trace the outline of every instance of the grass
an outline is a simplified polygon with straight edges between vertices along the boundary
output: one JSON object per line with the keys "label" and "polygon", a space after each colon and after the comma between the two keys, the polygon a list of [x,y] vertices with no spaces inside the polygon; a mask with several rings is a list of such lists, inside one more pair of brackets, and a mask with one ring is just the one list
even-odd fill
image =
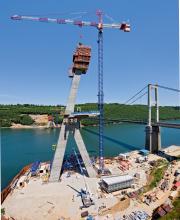
{"label": "grass", "polygon": [[180,193],[179,191],[179,196],[174,200],[173,205],[174,206],[173,210],[166,215],[158,219],[163,220],[179,220],[180,218]]}
{"label": "grass", "polygon": [[163,177],[166,170],[168,166],[168,162],[165,160],[159,159],[153,168],[150,174],[150,179],[149,183],[145,188],[144,192],[147,192],[156,187],[160,181]]}

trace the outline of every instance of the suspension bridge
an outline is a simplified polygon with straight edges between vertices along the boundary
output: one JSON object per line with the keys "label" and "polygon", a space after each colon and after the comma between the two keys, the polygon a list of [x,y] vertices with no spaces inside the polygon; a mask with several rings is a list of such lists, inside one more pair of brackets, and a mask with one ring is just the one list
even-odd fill
{"label": "suspension bridge", "polygon": [[[145,132],[145,148],[151,152],[152,153],[157,153],[161,148],[161,136],[160,127],[172,128],[176,129],[180,129],[180,124],[160,121],[159,103],[158,88],[162,89],[177,93],[180,93],[180,89],[171,88],[169,87],[156,84],[148,84],[136,93],[123,104],[126,105],[132,105],[143,97],[147,96],[147,103],[148,111],[147,120],[141,120],[121,119],[115,119],[105,118],[104,121],[115,122],[133,123],[138,124],[142,124],[146,125]],[[155,120],[152,120],[152,109],[153,105],[152,98],[152,92],[154,89],[155,103],[155,109],[156,107],[155,116]],[[180,113],[180,109],[176,111]]]}
{"label": "suspension bridge", "polygon": [[[178,89],[168,87],[156,84],[157,85],[149,84],[141,89],[125,102],[122,104],[126,105],[130,105],[134,104],[143,97],[147,96],[147,94],[149,99],[150,99],[147,104],[148,108],[148,115],[147,120],[134,120],[126,118],[113,119],[109,118],[104,118],[104,121],[111,122],[123,122],[128,123],[143,124],[145,125],[149,123],[150,124],[155,125],[153,126],[157,125],[161,127],[176,128],[180,129],[180,124],[164,122],[159,120],[159,115],[160,117],[158,102],[159,104],[159,99],[157,91],[158,88],[164,89],[170,91],[177,92],[175,93],[180,93],[180,90]],[[155,121],[152,120],[151,111],[152,105],[152,101],[151,92],[154,87],[155,91],[155,101],[156,113],[156,117]],[[179,115],[180,113],[180,106],[179,108]]]}

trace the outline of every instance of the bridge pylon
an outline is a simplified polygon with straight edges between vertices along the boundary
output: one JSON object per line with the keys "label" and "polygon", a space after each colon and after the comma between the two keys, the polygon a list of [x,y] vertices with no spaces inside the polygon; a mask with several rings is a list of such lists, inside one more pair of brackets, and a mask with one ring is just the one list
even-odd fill
{"label": "bridge pylon", "polygon": [[50,175],[49,182],[58,182],[60,178],[63,165],[63,161],[67,143],[70,132],[72,134],[74,138],[80,153],[86,169],[87,173],[90,177],[95,177],[96,173],[92,165],[89,155],[87,151],[80,132],[80,115],[74,115],[74,109],[77,93],[79,86],[80,79],[82,74],[85,74],[88,68],[90,60],[91,54],[91,48],[83,45],[79,44],[73,56],[73,63],[72,74],[69,76],[72,77],[72,82],[70,92],[68,99],[63,121],[61,127],[60,133],[53,161]]}
{"label": "bridge pylon", "polygon": [[151,152],[152,153],[157,153],[161,148],[161,137],[160,126],[156,125],[152,125],[152,96],[151,98],[152,93],[152,89],[156,90],[155,91],[155,99],[156,115],[155,119],[157,124],[159,121],[159,111],[158,94],[158,85],[156,85],[148,84],[148,123],[145,130],[146,134],[145,139],[145,148]]}
{"label": "bridge pylon", "polygon": [[145,130],[146,134],[145,143],[145,148],[151,152],[152,153],[157,153],[161,148],[161,137],[160,126],[156,125],[149,126],[147,125]]}

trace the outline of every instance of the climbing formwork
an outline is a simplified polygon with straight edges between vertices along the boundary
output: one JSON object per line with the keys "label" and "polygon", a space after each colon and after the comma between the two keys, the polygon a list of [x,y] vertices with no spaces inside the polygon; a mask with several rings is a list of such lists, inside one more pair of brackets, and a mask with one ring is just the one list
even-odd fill
{"label": "climbing formwork", "polygon": [[76,50],[73,56],[73,65],[72,72],[75,73],[77,71],[82,71],[80,72],[84,74],[86,73],[90,62],[91,54],[91,48],[87,46],[81,45],[79,45]]}

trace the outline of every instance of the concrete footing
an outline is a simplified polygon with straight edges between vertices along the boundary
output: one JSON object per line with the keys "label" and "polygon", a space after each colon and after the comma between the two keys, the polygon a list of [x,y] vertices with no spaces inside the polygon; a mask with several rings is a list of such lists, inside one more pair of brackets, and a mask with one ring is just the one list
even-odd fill
{"label": "concrete footing", "polygon": [[146,126],[145,133],[146,131],[145,140],[145,148],[151,152],[152,153],[157,153],[161,148],[161,138],[160,127],[156,125],[151,125],[153,126]]}

